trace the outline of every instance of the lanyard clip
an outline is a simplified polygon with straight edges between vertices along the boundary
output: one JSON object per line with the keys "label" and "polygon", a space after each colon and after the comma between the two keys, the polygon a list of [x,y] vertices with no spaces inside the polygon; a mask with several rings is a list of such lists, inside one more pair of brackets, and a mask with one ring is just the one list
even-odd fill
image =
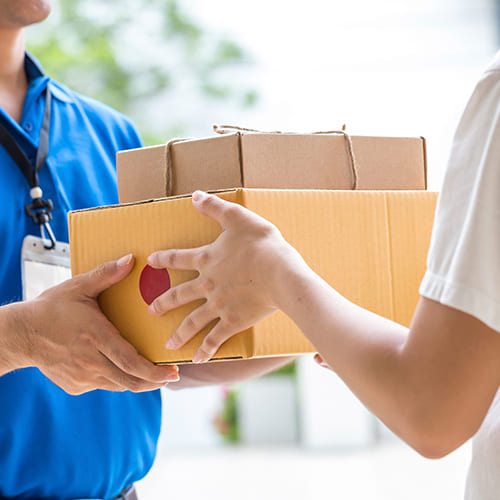
{"label": "lanyard clip", "polygon": [[41,240],[45,240],[45,232],[46,232],[50,240],[50,244],[48,245],[47,246],[44,242],[44,248],[47,250],[51,250],[55,248],[56,244],[56,240],[52,230],[48,222],[40,226],[41,237],[43,239]]}
{"label": "lanyard clip", "polygon": [[51,242],[49,246],[45,245],[43,246],[49,250],[55,248],[56,240],[48,222],[52,219],[51,213],[53,209],[53,205],[50,199],[46,200],[42,199],[42,191],[39,187],[31,188],[30,192],[33,202],[25,205],[26,214],[31,217],[34,223],[40,226],[40,228],[42,239],[45,239],[45,231],[46,231]]}

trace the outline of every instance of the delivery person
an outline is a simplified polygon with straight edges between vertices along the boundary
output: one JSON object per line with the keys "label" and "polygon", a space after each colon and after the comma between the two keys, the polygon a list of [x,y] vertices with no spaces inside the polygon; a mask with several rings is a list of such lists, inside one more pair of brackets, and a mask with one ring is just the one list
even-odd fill
{"label": "delivery person", "polygon": [[[78,94],[46,76],[37,62],[24,52],[24,27],[46,18],[50,11],[50,0],[0,0],[0,198],[3,204],[0,225],[0,363],[0,497],[30,499],[118,498],[132,500],[135,494],[131,485],[146,474],[153,462],[161,422],[160,387],[178,379],[177,367],[156,366],[144,359],[119,334],[100,311],[96,299],[100,292],[125,277],[133,267],[133,257],[126,256],[51,288],[36,299],[21,302],[24,288],[30,289],[36,280],[51,279],[51,273],[41,274],[39,269],[63,256],[56,254],[68,237],[66,217],[68,210],[118,202],[114,158],[117,150],[138,147],[142,143],[129,120],[102,104]],[[229,362],[224,365],[182,368],[176,388],[239,380],[268,371],[287,361],[266,360],[257,362]],[[25,252],[40,259],[23,261]],[[21,279],[21,260],[24,272],[24,286]]]}
{"label": "delivery person", "polygon": [[197,249],[161,251],[150,256],[150,263],[155,266],[199,270],[200,278],[171,289],[151,305],[151,314],[161,314],[177,306],[202,298],[207,301],[188,316],[167,343],[168,348],[179,348],[202,327],[218,317],[218,321],[192,360],[200,363],[208,360],[226,339],[280,309],[292,318],[320,353],[317,359],[337,373],[369,409],[406,442],[426,457],[437,458],[448,454],[474,435],[473,458],[468,478],[466,498],[477,500],[499,499],[500,492],[500,398],[495,399],[500,380],[500,51],[480,80],[466,108],[455,136],[448,167],[438,204],[428,261],[428,268],[420,288],[421,298],[409,329],[367,311],[348,301],[317,276],[271,224],[240,206],[200,192],[194,194],[193,203],[200,212],[213,218],[222,226],[223,232],[213,244]]}

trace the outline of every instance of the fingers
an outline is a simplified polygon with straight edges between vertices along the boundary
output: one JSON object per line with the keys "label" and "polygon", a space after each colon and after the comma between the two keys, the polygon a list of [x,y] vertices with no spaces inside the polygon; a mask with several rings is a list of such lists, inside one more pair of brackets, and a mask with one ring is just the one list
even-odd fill
{"label": "fingers", "polygon": [[134,392],[142,392],[155,390],[164,386],[169,382],[177,380],[157,382],[153,382],[132,376],[122,371],[104,356],[101,353],[102,361],[102,365],[101,376],[98,382],[100,388],[113,391],[123,391],[128,390]]}
{"label": "fingers", "polygon": [[193,357],[193,363],[204,363],[213,357],[222,344],[237,332],[227,327],[227,326],[223,321],[219,321],[211,331],[207,335]]}
{"label": "fingers", "polygon": [[117,260],[107,262],[101,265],[78,278],[83,281],[84,292],[87,296],[93,298],[97,297],[101,292],[120,281],[128,275],[133,266],[134,260],[132,254],[129,254]]}
{"label": "fingers", "polygon": [[200,191],[195,191],[192,196],[193,204],[195,207],[202,215],[209,216],[221,225],[223,229],[225,229],[232,224],[237,222],[242,218],[245,211],[241,206],[236,203],[226,201],[216,196]]}
{"label": "fingers", "polygon": [[[94,390],[103,390],[115,392],[125,392],[126,388],[104,377],[100,376],[93,380],[83,383],[82,382],[70,383],[66,380],[62,383],[58,380],[54,380],[52,381],[68,394],[72,396],[78,396]],[[50,372],[45,375],[50,378]]]}
{"label": "fingers", "polygon": [[[145,381],[162,384],[179,380],[178,371],[177,366],[158,366],[152,363],[139,354],[134,347],[130,344],[115,330],[110,322],[107,329],[101,329],[102,333],[96,339],[96,347],[113,365],[126,375]],[[132,379],[127,378],[128,382]]]}
{"label": "fingers", "polygon": [[190,340],[200,331],[212,321],[216,319],[210,309],[204,304],[195,310],[184,319],[168,340],[165,348],[174,350],[181,348],[184,344]]}
{"label": "fingers", "polygon": [[158,268],[167,268],[179,270],[197,270],[202,265],[206,264],[209,259],[208,246],[198,247],[200,248],[177,250],[167,250],[155,252],[148,257],[148,263],[151,267]]}
{"label": "fingers", "polygon": [[[71,395],[76,396],[95,390],[104,390],[112,392],[119,392],[130,391],[135,393],[156,390],[168,384],[166,383],[153,383],[134,378],[134,377],[127,378],[124,374],[110,363],[110,370],[102,370],[107,375],[100,375],[96,377],[91,381],[83,382],[76,382],[70,383],[66,380],[62,383],[57,384],[66,392]],[[99,361],[99,366],[101,370],[103,361]],[[101,355],[102,359],[105,360],[107,359]]]}
{"label": "fingers", "polygon": [[320,354],[318,353],[316,353],[313,358],[316,363],[320,364],[320,365],[324,363],[324,361]]}
{"label": "fingers", "polygon": [[331,369],[331,367],[327,364],[319,353],[316,353],[314,356],[314,361],[324,368]]}
{"label": "fingers", "polygon": [[150,305],[148,309],[148,312],[154,315],[161,315],[171,310],[199,299],[203,299],[206,292],[213,289],[214,285],[211,280],[204,280],[198,277],[197,279],[183,283],[170,289],[155,299]]}
{"label": "fingers", "polygon": [[[123,392],[127,390],[127,388],[105,377],[102,376],[97,379],[96,383],[97,387],[101,390],[104,390],[112,392]],[[92,386],[91,388],[90,386],[89,390],[93,390]]]}

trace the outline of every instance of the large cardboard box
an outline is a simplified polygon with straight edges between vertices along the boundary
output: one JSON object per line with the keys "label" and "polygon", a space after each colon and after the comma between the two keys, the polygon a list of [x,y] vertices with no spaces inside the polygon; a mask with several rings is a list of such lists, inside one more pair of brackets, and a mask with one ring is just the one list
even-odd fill
{"label": "large cardboard box", "polygon": [[423,138],[405,138],[348,136],[345,132],[309,134],[247,133],[236,132],[203,139],[170,141],[168,144],[119,152],[117,156],[118,183],[120,204],[175,195],[192,193],[196,188],[208,191],[239,187],[277,189],[352,189],[356,178],[357,182],[356,189],[376,189],[426,190],[426,161],[425,142]]}
{"label": "large cardboard box", "polygon": [[[296,247],[313,269],[348,299],[374,312],[405,325],[409,324],[418,300],[418,290],[425,268],[437,194],[424,191],[361,191],[240,189],[220,193],[221,198],[242,204],[276,224],[286,239]],[[182,320],[197,304],[186,305],[161,317],[149,315],[140,291],[139,281],[149,255],[158,249],[196,247],[213,241],[222,230],[215,222],[200,215],[193,207],[190,195],[146,202],[70,212],[69,218],[72,270],[74,274],[85,272],[108,260],[133,252],[136,260],[135,266],[128,277],[102,294],[99,300],[103,311],[124,336],[146,357],[156,363],[189,362],[207,330],[203,331],[178,352],[165,349],[165,342]],[[225,343],[217,353],[216,359],[251,358],[310,352],[315,350],[294,324],[283,313],[277,313]],[[169,270],[172,285],[194,278],[195,273]]]}

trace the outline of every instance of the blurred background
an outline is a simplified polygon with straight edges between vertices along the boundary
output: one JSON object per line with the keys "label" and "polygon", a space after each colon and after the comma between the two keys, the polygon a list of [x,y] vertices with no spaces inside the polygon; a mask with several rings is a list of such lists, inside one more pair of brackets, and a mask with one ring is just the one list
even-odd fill
{"label": "blurred background", "polygon": [[[427,140],[429,189],[439,190],[454,130],[476,81],[496,51],[500,35],[500,3],[496,0],[362,0],[338,1],[256,0],[252,2],[185,0],[57,0],[49,21],[28,31],[28,48],[39,58],[50,75],[85,94],[96,97],[134,118],[146,144],[162,143],[173,137],[197,137],[211,135],[213,123],[232,124],[260,129],[302,132],[337,129],[345,123],[350,134],[364,135],[424,136]],[[326,496],[347,499],[437,499],[462,497],[471,445],[466,445],[441,461],[424,460],[397,439],[361,405],[335,375],[315,365],[310,357],[304,357],[277,373],[233,387],[213,387],[175,392],[165,390],[162,434],[156,463],[150,475],[138,485],[142,500],[163,496],[214,499],[286,498],[290,500]]]}

